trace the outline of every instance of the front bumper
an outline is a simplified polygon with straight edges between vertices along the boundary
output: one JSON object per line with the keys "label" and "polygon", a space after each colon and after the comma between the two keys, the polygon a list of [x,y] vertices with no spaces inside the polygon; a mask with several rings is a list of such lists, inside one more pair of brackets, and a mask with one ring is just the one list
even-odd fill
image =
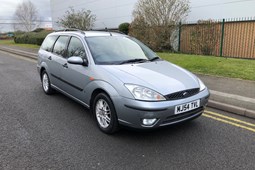
{"label": "front bumper", "polygon": [[[140,101],[126,98],[113,98],[113,102],[116,110],[119,122],[122,125],[129,126],[134,128],[143,129],[147,129],[160,127],[182,122],[188,120],[196,118],[202,114],[207,104],[210,95],[208,89],[206,89],[196,95],[183,99],[171,101],[151,102]],[[200,107],[190,111],[175,115],[175,106],[191,102],[196,100],[200,100]],[[153,119],[155,118],[157,119],[155,123],[151,125],[144,125],[142,122],[143,119]]]}

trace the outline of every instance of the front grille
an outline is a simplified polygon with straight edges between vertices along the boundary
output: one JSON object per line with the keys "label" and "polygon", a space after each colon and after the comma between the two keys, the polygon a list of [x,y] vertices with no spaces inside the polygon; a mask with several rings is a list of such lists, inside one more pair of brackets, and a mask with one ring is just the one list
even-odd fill
{"label": "front grille", "polygon": [[165,96],[167,100],[175,100],[187,98],[192,96],[198,93],[199,93],[199,88],[193,88],[195,89],[190,89],[186,90],[173,93]]}
{"label": "front grille", "polygon": [[198,116],[202,113],[204,109],[203,107],[199,107],[199,108],[183,113],[177,115],[173,115],[166,118],[161,124],[161,126],[177,123],[182,121],[194,118]]}

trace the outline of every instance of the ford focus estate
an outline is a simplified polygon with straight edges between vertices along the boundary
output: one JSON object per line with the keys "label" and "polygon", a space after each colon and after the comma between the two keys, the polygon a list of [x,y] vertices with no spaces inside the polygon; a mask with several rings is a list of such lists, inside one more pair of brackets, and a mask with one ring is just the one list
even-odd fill
{"label": "ford focus estate", "polygon": [[89,31],[74,31],[66,30],[52,33],[46,37],[39,51],[37,68],[41,79],[43,91],[48,95],[56,91],[60,92],[80,103],[91,110],[95,117],[98,127],[104,132],[110,134],[116,132],[120,125],[141,129],[151,129],[178,123],[199,117],[203,112],[208,101],[209,95],[208,89],[200,79],[188,71],[178,66],[164,60],[142,43],[136,39],[127,35],[111,32]]}

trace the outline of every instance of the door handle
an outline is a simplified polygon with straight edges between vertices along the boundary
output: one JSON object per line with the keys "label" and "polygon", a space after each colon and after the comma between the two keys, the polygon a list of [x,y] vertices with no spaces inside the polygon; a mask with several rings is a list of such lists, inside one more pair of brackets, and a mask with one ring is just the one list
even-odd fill
{"label": "door handle", "polygon": [[50,56],[47,58],[50,60],[52,60],[52,57]]}
{"label": "door handle", "polygon": [[66,63],[62,65],[64,68],[68,68],[68,67],[67,63]]}

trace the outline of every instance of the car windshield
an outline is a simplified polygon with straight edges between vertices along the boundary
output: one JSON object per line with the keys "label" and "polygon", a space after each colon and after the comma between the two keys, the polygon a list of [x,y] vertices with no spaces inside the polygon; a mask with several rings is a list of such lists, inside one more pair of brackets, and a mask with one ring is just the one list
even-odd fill
{"label": "car windshield", "polygon": [[86,40],[90,49],[91,53],[96,64],[106,65],[113,64],[139,63],[152,61],[159,58],[155,53],[142,43],[136,39],[131,37],[121,36],[102,36],[98,37],[87,37]]}

